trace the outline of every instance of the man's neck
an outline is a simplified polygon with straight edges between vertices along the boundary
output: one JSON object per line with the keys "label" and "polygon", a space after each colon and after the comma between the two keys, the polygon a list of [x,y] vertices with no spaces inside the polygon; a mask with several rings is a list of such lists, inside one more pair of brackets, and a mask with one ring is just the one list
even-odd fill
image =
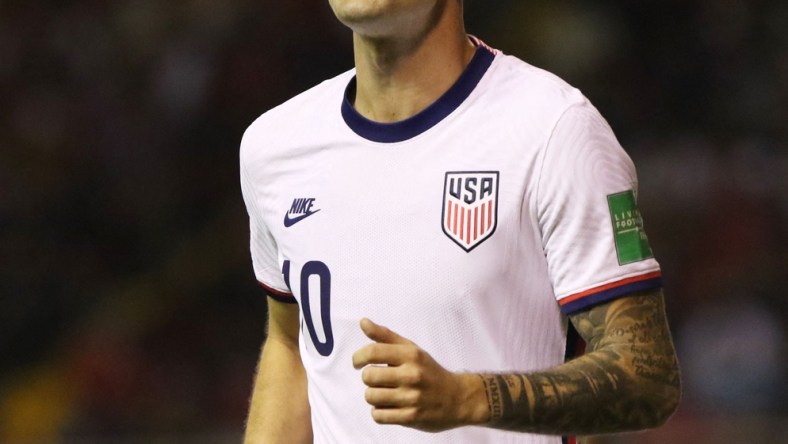
{"label": "man's neck", "polygon": [[354,34],[354,45],[357,85],[354,107],[363,116],[373,121],[389,123],[403,120],[413,116],[433,103],[455,83],[475,53],[475,47],[465,34],[462,23],[444,16],[427,35],[410,40],[404,39],[367,38]]}

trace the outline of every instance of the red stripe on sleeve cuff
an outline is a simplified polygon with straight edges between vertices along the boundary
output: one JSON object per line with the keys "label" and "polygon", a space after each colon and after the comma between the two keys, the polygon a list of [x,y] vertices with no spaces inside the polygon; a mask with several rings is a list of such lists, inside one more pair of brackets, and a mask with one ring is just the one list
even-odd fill
{"label": "red stripe on sleeve cuff", "polygon": [[636,292],[659,288],[662,286],[661,271],[657,271],[624,279],[614,282],[589,289],[566,297],[560,300],[561,310],[566,314],[572,314],[583,310],[593,305],[612,300]]}
{"label": "red stripe on sleeve cuff", "polygon": [[273,288],[263,283],[258,281],[258,283],[269,297],[279,302],[288,303],[293,304],[298,302],[291,293],[281,291]]}

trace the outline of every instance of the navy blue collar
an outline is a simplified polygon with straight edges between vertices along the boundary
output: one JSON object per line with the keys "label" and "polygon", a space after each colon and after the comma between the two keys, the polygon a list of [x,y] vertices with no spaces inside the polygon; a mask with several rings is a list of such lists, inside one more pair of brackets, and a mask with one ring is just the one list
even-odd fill
{"label": "navy blue collar", "polygon": [[346,88],[341,110],[345,122],[356,134],[371,141],[383,143],[391,143],[404,141],[412,138],[428,130],[438,123],[459,107],[475,88],[492,63],[495,57],[494,53],[483,45],[479,45],[474,56],[462,74],[452,87],[432,104],[417,114],[407,119],[392,123],[380,123],[365,118],[354,109],[351,98],[355,96],[356,84],[355,75],[351,80]]}

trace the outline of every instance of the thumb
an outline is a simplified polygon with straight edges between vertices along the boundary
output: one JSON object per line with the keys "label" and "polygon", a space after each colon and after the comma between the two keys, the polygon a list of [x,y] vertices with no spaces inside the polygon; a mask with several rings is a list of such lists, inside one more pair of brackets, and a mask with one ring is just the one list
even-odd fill
{"label": "thumb", "polygon": [[372,340],[379,343],[394,344],[411,344],[412,342],[386,327],[377,324],[366,318],[360,320],[360,326],[365,335]]}

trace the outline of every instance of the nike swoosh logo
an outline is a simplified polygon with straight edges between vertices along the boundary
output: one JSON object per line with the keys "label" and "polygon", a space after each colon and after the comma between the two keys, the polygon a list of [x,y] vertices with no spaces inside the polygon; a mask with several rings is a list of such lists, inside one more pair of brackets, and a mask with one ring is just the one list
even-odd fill
{"label": "nike swoosh logo", "polygon": [[289,227],[314,214],[320,211],[321,210],[317,210],[312,212],[308,213],[292,218],[289,217],[289,213],[286,214],[284,218],[284,225],[285,227]]}

